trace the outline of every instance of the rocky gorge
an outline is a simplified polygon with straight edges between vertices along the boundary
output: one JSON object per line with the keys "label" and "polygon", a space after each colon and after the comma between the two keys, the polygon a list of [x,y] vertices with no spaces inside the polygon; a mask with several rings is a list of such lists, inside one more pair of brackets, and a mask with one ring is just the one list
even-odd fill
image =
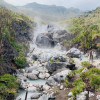
{"label": "rocky gorge", "polygon": [[[87,60],[89,59],[85,57],[81,51],[75,48],[71,48],[68,52],[61,44],[61,41],[65,38],[71,39],[73,36],[66,31],[61,29],[59,30],[49,25],[48,26],[40,26],[45,28],[43,29],[37,26],[37,28],[34,32],[34,35],[33,42],[30,43],[30,49],[28,54],[27,55],[27,61],[29,65],[29,67],[25,67],[27,68],[17,70],[17,76],[20,83],[20,89],[19,94],[16,99],[17,100],[24,100],[25,98],[26,92],[24,91],[28,91],[28,95],[27,100],[60,100],[61,97],[63,96],[63,98],[63,100],[67,99],[65,98],[67,97],[62,95],[60,98],[56,96],[59,91],[62,93],[68,90],[68,88],[66,88],[65,82],[65,78],[68,76],[72,69],[73,70],[82,68],[81,63],[82,61]],[[77,100],[86,100],[85,98],[85,94],[81,93],[80,96],[77,97]],[[67,100],[74,100],[72,99],[71,99],[72,93],[68,93],[69,99]],[[75,58],[75,62],[73,64],[71,58],[69,57]],[[39,30],[41,29],[41,33]],[[93,96],[92,93],[91,96]]]}

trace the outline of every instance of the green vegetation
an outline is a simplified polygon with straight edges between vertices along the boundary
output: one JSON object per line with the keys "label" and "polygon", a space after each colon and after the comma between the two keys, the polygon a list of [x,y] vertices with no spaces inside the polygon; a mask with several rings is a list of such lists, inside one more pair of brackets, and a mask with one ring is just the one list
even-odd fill
{"label": "green vegetation", "polygon": [[100,44],[99,46],[100,42],[99,40],[100,38],[100,15],[99,17],[100,8],[98,8],[95,10],[87,13],[82,16],[72,19],[72,27],[68,30],[71,30],[69,31],[76,34],[76,36],[72,41],[71,43],[73,44],[71,45],[78,44],[78,46],[86,52],[89,50],[91,50],[97,48],[99,51],[100,49]]}
{"label": "green vegetation", "polygon": [[[71,90],[69,90],[73,93],[73,97],[75,97],[80,93],[84,91],[86,89],[88,91],[92,91],[91,88],[94,88],[95,90],[94,89],[94,93],[96,89],[96,91],[99,91],[100,89],[100,69],[99,69],[95,67],[93,68],[88,69],[88,71],[84,72],[82,72],[84,68],[77,70],[73,71],[75,72],[74,75],[72,71],[70,74],[71,78],[69,80],[69,75],[65,78],[65,82],[67,87],[71,88]],[[79,77],[76,77],[77,76]]]}
{"label": "green vegetation", "polygon": [[18,84],[17,80],[14,76],[7,74],[0,76],[0,100],[7,100],[8,98],[12,98],[9,100],[13,100],[16,95],[16,91],[18,88]]}
{"label": "green vegetation", "polygon": [[25,57],[23,56],[18,56],[20,57],[15,57],[14,59],[16,64],[20,67],[24,67],[26,65],[27,61]]}
{"label": "green vegetation", "polygon": [[[17,43],[16,40],[17,42],[16,34],[16,30],[13,26],[13,24],[19,25],[22,30],[28,29],[27,28],[28,25],[29,27],[29,22],[30,22],[29,18],[23,15],[20,15],[4,8],[2,7],[0,7],[0,53],[2,52],[3,48],[2,46],[1,48],[3,41],[8,40],[8,41],[18,52],[19,56],[14,58],[16,65],[18,65],[20,67],[24,66],[25,64],[26,66],[26,61],[25,54],[27,50],[27,45],[24,43]],[[4,55],[0,54],[0,62],[3,61],[3,56]],[[22,25],[23,21],[27,24],[24,26],[23,27],[23,23]]]}
{"label": "green vegetation", "polygon": [[68,58],[70,59],[70,63],[74,63],[75,62],[73,58]]}
{"label": "green vegetation", "polygon": [[81,63],[83,67],[87,67],[91,65],[89,61],[83,61],[85,62],[81,62]]}
{"label": "green vegetation", "polygon": [[52,64],[54,61],[51,57],[49,60]]}

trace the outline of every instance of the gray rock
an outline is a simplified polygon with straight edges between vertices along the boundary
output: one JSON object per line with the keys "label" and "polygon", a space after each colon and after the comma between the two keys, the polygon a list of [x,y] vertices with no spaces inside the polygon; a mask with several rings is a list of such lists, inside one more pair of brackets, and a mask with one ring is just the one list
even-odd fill
{"label": "gray rock", "polygon": [[91,97],[95,96],[95,94],[91,92],[89,92],[89,97]]}
{"label": "gray rock", "polygon": [[33,86],[31,88],[30,86],[27,90],[27,91],[32,92],[38,91],[37,90],[37,88]]}
{"label": "gray rock", "polygon": [[50,86],[57,85],[57,83],[54,79],[52,75],[51,77],[49,77],[46,83]]}
{"label": "gray rock", "polygon": [[51,100],[55,100],[56,98],[56,97],[55,93],[52,93],[50,94],[48,99]]}
{"label": "gray rock", "polygon": [[86,100],[88,92],[89,91],[85,91],[83,92],[78,95],[77,94],[76,100]]}
{"label": "gray rock", "polygon": [[67,53],[66,55],[69,57],[76,58],[80,58],[82,54],[82,53],[79,49],[75,48],[71,48]]}
{"label": "gray rock", "polygon": [[45,73],[40,73],[38,77],[41,79],[45,79],[46,75]]}
{"label": "gray rock", "polygon": [[28,73],[27,77],[32,80],[37,80],[38,78],[35,74],[31,73]]}
{"label": "gray rock", "polygon": [[38,56],[36,55],[32,55],[32,59],[36,61],[38,58]]}
{"label": "gray rock", "polygon": [[39,73],[39,71],[35,70],[32,71],[32,72],[34,75],[38,75]]}
{"label": "gray rock", "polygon": [[32,95],[31,98],[32,99],[38,99],[41,95],[41,93],[36,93]]}
{"label": "gray rock", "polygon": [[57,69],[61,69],[65,67],[66,67],[66,63],[60,62],[55,62],[51,63],[48,63],[46,66],[46,67],[50,73],[54,73],[52,72],[59,70]]}
{"label": "gray rock", "polygon": [[38,100],[48,100],[48,95],[43,94]]}
{"label": "gray rock", "polygon": [[73,93],[71,92],[69,92],[68,97],[72,97],[73,95]]}
{"label": "gray rock", "polygon": [[28,79],[24,76],[19,74],[17,74],[18,79],[21,80],[26,81]]}
{"label": "gray rock", "polygon": [[45,47],[50,48],[55,46],[55,42],[53,40],[51,35],[46,33],[41,33],[43,34],[39,34],[36,39],[36,42],[37,46],[41,47]]}
{"label": "gray rock", "polygon": [[51,86],[56,85],[59,83],[64,82],[65,78],[70,72],[70,70],[64,70],[66,71],[62,71],[58,73],[53,76],[49,77],[47,81],[47,84]]}
{"label": "gray rock", "polygon": [[65,78],[70,72],[70,70],[65,70],[63,71],[62,71],[54,75],[53,77],[56,82],[61,83],[59,82],[64,82]]}
{"label": "gray rock", "polygon": [[100,95],[97,95],[96,100],[100,100]]}
{"label": "gray rock", "polygon": [[43,88],[44,91],[46,91],[50,89],[50,86],[46,85],[44,85]]}
{"label": "gray rock", "polygon": [[62,84],[60,87],[60,90],[63,90],[64,88],[64,86]]}

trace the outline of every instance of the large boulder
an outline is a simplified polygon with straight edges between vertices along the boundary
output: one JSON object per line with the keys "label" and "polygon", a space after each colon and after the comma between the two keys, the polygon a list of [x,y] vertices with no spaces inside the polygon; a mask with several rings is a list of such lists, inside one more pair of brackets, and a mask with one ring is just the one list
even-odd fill
{"label": "large boulder", "polygon": [[27,77],[32,80],[37,80],[39,78],[33,73],[28,73]]}
{"label": "large boulder", "polygon": [[38,35],[36,39],[36,42],[37,46],[45,48],[43,47],[47,48],[45,47],[50,48],[55,46],[55,42],[53,40],[51,35],[46,33],[42,33]]}
{"label": "large boulder", "polygon": [[67,41],[72,39],[74,36],[74,35],[69,33],[65,30],[56,30],[53,34],[53,40],[59,42],[57,43],[64,41],[62,40],[67,40]]}
{"label": "large boulder", "polygon": [[50,73],[52,73],[58,70],[58,69],[62,69],[62,68],[66,67],[66,63],[60,62],[54,62],[52,63],[48,63],[46,66],[46,67]]}
{"label": "large boulder", "polygon": [[37,91],[37,88],[33,86],[31,87],[30,87],[26,90],[29,92],[33,92]]}
{"label": "large boulder", "polygon": [[66,70],[62,71],[58,73],[53,76],[49,77],[47,81],[47,84],[51,86],[56,85],[59,83],[64,82],[65,78],[70,72],[70,70]]}
{"label": "large boulder", "polygon": [[76,58],[80,58],[82,55],[83,54],[79,49],[75,48],[71,48],[67,53],[66,55],[69,57]]}
{"label": "large boulder", "polygon": [[41,95],[41,93],[36,93],[32,95],[31,98],[32,99],[38,99]]}

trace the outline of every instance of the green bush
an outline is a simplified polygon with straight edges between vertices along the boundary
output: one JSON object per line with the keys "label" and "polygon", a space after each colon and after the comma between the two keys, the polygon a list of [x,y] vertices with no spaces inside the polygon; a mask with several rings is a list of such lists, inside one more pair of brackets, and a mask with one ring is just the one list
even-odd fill
{"label": "green bush", "polygon": [[81,63],[83,67],[87,67],[91,65],[89,61],[83,61],[85,62],[81,62]]}
{"label": "green bush", "polygon": [[83,68],[82,68],[78,70],[74,70],[75,73],[80,73],[85,69]]}
{"label": "green bush", "polygon": [[90,85],[96,88],[99,88],[100,86],[100,75],[91,75],[90,81]]}
{"label": "green bush", "polygon": [[16,57],[14,58],[16,65],[18,65],[20,67],[25,67],[25,66],[27,62],[26,58],[23,56],[18,56],[20,57]]}
{"label": "green bush", "polygon": [[11,75],[7,74],[0,76],[0,100],[7,100],[8,97],[10,97],[14,99],[14,98],[16,95],[16,91],[18,88],[18,83],[17,78]]}
{"label": "green bush", "polygon": [[70,82],[67,81],[69,80],[65,80],[66,86],[70,88],[73,87],[72,83]]}

